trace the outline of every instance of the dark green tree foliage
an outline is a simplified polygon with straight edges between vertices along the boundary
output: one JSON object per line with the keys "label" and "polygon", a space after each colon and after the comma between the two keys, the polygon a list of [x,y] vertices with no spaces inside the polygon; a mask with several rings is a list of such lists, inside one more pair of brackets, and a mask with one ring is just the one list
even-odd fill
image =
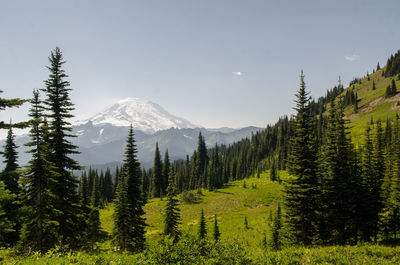
{"label": "dark green tree foliage", "polygon": [[394,80],[395,79],[392,79],[391,84],[386,87],[385,96],[387,98],[389,98],[395,95],[396,95],[397,91],[396,84]]}
{"label": "dark green tree foliage", "polygon": [[107,169],[104,176],[104,190],[103,197],[106,202],[111,202],[113,197],[113,187],[112,176],[111,172],[109,168],[107,168]]}
{"label": "dark green tree foliage", "polygon": [[384,207],[380,216],[381,229],[385,243],[390,244],[388,243],[395,244],[398,240],[398,233],[400,230],[400,139],[399,118],[396,116],[393,133],[392,143],[389,149],[386,165],[387,165],[386,170],[385,178],[383,186],[383,205]]}
{"label": "dark green tree foliage", "polygon": [[8,240],[7,236],[11,233],[15,232],[14,225],[14,224],[7,214],[5,210],[5,206],[10,204],[15,198],[15,195],[11,194],[5,187],[4,183],[0,181],[0,246],[6,246],[8,241]]}
{"label": "dark green tree foliage", "polygon": [[247,231],[249,228],[247,217],[248,216],[245,216],[244,221],[244,226]]}
{"label": "dark green tree foliage", "polygon": [[376,86],[375,81],[373,81],[372,86],[372,90],[376,90]]}
{"label": "dark green tree foliage", "polygon": [[158,143],[156,143],[155,155],[154,160],[154,164],[152,172],[153,172],[152,181],[152,193],[153,197],[161,197],[162,193],[162,165],[161,158],[158,146]]}
{"label": "dark green tree foliage", "polygon": [[[0,111],[2,111],[6,109],[6,108],[17,107],[18,107],[25,103],[27,101],[18,98],[10,99],[0,98]],[[0,129],[9,129],[10,127],[23,128],[24,128],[29,125],[25,122],[18,123],[14,124],[7,124],[3,121],[0,121]],[[1,91],[0,89],[0,94],[3,93],[2,89]]]}
{"label": "dark green tree foliage", "polygon": [[123,171],[119,176],[117,189],[116,192],[116,198],[114,202],[114,212],[113,217],[114,221],[113,232],[113,243],[117,246],[122,250],[128,250],[132,249],[131,234],[132,236],[133,222],[131,212],[132,207],[128,199],[128,193],[126,179],[126,175]]}
{"label": "dark green tree foliage", "polygon": [[290,159],[290,167],[295,177],[287,183],[286,190],[286,218],[288,227],[292,234],[293,242],[308,245],[312,243],[316,233],[317,207],[315,202],[318,200],[319,192],[317,171],[317,156],[316,143],[313,130],[313,120],[310,108],[310,98],[306,90],[303,73],[301,73],[300,88],[296,95],[296,109],[297,113],[294,121],[295,127],[294,135],[291,141],[292,149]]}
{"label": "dark green tree foliage", "polygon": [[194,169],[195,169],[195,182],[198,188],[199,187],[206,187],[206,183],[205,176],[206,168],[208,161],[207,150],[204,138],[200,131],[198,138],[198,146]]}
{"label": "dark green tree foliage", "polygon": [[395,55],[391,55],[389,59],[387,61],[385,75],[385,77],[388,77],[393,76],[397,74],[400,74],[400,50],[398,51],[397,51]]}
{"label": "dark green tree foliage", "polygon": [[18,146],[15,143],[15,137],[12,130],[11,123],[9,128],[4,148],[4,152],[1,153],[4,158],[3,163],[6,165],[0,176],[0,180],[5,184],[7,189],[12,193],[16,195],[19,193],[19,187],[18,182],[19,178],[19,174],[17,171],[19,168],[17,161],[18,157],[17,150]]}
{"label": "dark green tree foliage", "polygon": [[80,219],[81,214],[79,204],[79,198],[77,192],[77,187],[78,181],[71,171],[80,169],[79,165],[70,155],[77,154],[77,146],[73,145],[67,138],[74,136],[70,134],[72,128],[68,120],[74,116],[70,113],[74,108],[69,96],[69,92],[71,91],[69,82],[64,79],[68,77],[62,67],[65,62],[62,55],[61,50],[57,47],[51,54],[49,58],[50,66],[47,67],[50,72],[49,78],[45,81],[46,88],[42,90],[45,92],[46,96],[44,103],[47,111],[46,116],[49,120],[50,135],[49,140],[50,149],[52,152],[50,158],[56,168],[58,175],[55,184],[54,193],[57,197],[55,207],[60,213],[58,217],[59,227],[59,234],[61,237],[61,246],[77,247],[80,242],[79,238],[81,234],[79,230],[79,224],[83,222]]}
{"label": "dark green tree foliage", "polygon": [[100,205],[100,197],[99,180],[99,176],[95,176],[94,178],[91,195],[90,202],[91,207],[96,208],[98,208]]}
{"label": "dark green tree foliage", "polygon": [[329,113],[328,123],[326,135],[326,143],[324,153],[324,162],[322,165],[323,183],[324,183],[321,203],[323,204],[324,213],[328,229],[332,233],[328,236],[328,240],[340,244],[345,244],[349,236],[350,229],[353,225],[353,206],[354,192],[356,183],[352,180],[353,168],[353,159],[352,146],[350,140],[347,136],[347,127],[344,118],[344,104],[340,98],[337,106],[332,99],[331,106]]}
{"label": "dark green tree foliage", "polygon": [[218,225],[217,216],[215,213],[214,218],[214,226],[213,237],[216,242],[218,242],[220,238],[221,233],[220,233]]}
{"label": "dark green tree foliage", "polygon": [[205,239],[207,234],[206,226],[206,222],[204,214],[204,210],[202,208],[201,214],[199,226],[199,239]]}
{"label": "dark green tree foliage", "polygon": [[99,178],[97,175],[94,179],[91,198],[90,209],[87,220],[87,242],[89,246],[92,246],[99,240],[100,236],[100,224],[101,226],[99,213],[100,199]]}
{"label": "dark green tree foliage", "polygon": [[[16,148],[18,148],[15,143],[15,137],[12,130],[12,125],[10,124],[6,141],[2,155],[4,158],[5,169],[0,173],[0,180],[4,183],[7,190],[11,192],[12,195],[18,196],[20,189],[18,181],[20,177],[19,168],[17,161],[18,156]],[[11,245],[15,245],[18,240],[21,224],[20,220],[19,213],[20,204],[17,199],[9,203],[3,207],[5,207],[6,214],[9,220],[13,222],[13,231],[8,233],[6,236],[7,243]]]}
{"label": "dark green tree foliage", "polygon": [[208,177],[208,181],[207,185],[209,190],[211,191],[215,189],[220,188],[222,187],[224,182],[222,176],[223,178],[223,172],[222,165],[220,161],[220,155],[218,150],[218,146],[217,143],[212,151],[212,154],[209,168]]}
{"label": "dark green tree foliage", "polygon": [[169,177],[170,167],[171,166],[170,163],[168,151],[167,149],[164,156],[164,162],[162,165],[162,193],[164,196],[167,192],[166,189],[167,191]]}
{"label": "dark green tree foliage", "polygon": [[377,242],[378,232],[379,215],[382,210],[383,203],[382,196],[382,186],[384,178],[385,172],[385,149],[384,136],[382,126],[380,120],[376,124],[376,132],[374,140],[373,163],[373,172],[372,176],[369,174],[366,176],[369,177],[369,183],[368,188],[370,193],[372,197],[369,205],[372,209],[371,218],[373,230],[374,241]]}
{"label": "dark green tree foliage", "polygon": [[175,183],[173,179],[173,172],[171,172],[169,178],[168,186],[167,191],[167,199],[168,197],[167,203],[165,208],[164,233],[166,235],[170,236],[174,238],[175,242],[179,239],[180,232],[178,227],[181,222],[180,214],[180,210],[178,207],[178,200],[176,197],[176,187]]}
{"label": "dark green tree foliage", "polygon": [[81,205],[89,206],[90,201],[89,192],[89,186],[86,172],[83,172],[81,176],[80,182],[79,185],[79,196],[81,203]]}
{"label": "dark green tree foliage", "polygon": [[131,208],[130,211],[131,228],[130,235],[130,241],[128,245],[128,249],[132,251],[140,251],[144,248],[145,240],[145,220],[143,216],[144,214],[143,208],[144,202],[142,191],[142,184],[140,164],[137,159],[137,149],[134,137],[133,127],[131,125],[127,141],[124,160],[123,169],[125,176],[127,194],[128,202]]}
{"label": "dark green tree foliage", "polygon": [[273,221],[272,232],[272,236],[271,245],[272,249],[276,251],[280,249],[282,245],[281,234],[282,225],[281,208],[280,204],[278,202],[278,205],[276,215]]}
{"label": "dark green tree foliage", "polygon": [[49,145],[49,135],[47,122],[42,120],[42,109],[38,91],[35,89],[33,98],[31,101],[32,106],[30,110],[31,126],[29,134],[31,141],[25,145],[32,148],[29,152],[32,154],[32,158],[29,162],[26,173],[22,178],[22,188],[21,197],[24,215],[22,219],[23,223],[21,231],[20,242],[21,247],[30,247],[34,250],[43,253],[52,248],[59,242],[59,227],[58,216],[62,214],[55,207],[56,198],[54,191],[56,180],[58,176],[55,165],[50,161],[51,153]]}
{"label": "dark green tree foliage", "polygon": [[273,160],[270,170],[270,180],[273,181],[277,181],[278,178],[277,174],[277,170],[275,160]]}

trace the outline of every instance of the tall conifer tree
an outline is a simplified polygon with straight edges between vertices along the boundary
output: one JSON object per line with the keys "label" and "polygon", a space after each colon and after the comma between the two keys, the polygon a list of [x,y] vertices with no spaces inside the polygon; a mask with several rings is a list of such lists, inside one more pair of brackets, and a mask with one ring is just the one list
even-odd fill
{"label": "tall conifer tree", "polygon": [[32,154],[32,158],[29,163],[27,172],[22,178],[23,189],[21,195],[24,213],[20,244],[21,247],[30,247],[34,250],[43,253],[52,248],[58,243],[59,239],[58,231],[60,226],[57,217],[61,214],[55,207],[55,200],[54,189],[57,177],[59,176],[54,165],[50,160],[49,135],[47,122],[42,120],[42,108],[38,90],[34,90],[34,95],[31,101],[32,106],[30,110],[31,124],[31,128],[29,133],[31,140],[26,146],[33,148],[28,152]]}
{"label": "tall conifer tree", "polygon": [[152,181],[153,181],[152,186],[152,193],[153,197],[161,197],[162,193],[162,165],[161,158],[158,146],[158,143],[156,143],[155,155],[154,160],[153,172]]}
{"label": "tall conifer tree", "polygon": [[60,49],[57,47],[51,53],[49,58],[50,66],[46,67],[50,70],[49,78],[44,81],[46,88],[42,89],[46,95],[44,103],[47,111],[46,115],[49,120],[49,126],[50,132],[49,143],[51,151],[51,160],[56,168],[58,175],[55,185],[54,192],[57,197],[55,206],[60,213],[58,218],[62,247],[67,246],[74,248],[77,247],[80,242],[79,224],[82,223],[77,190],[78,179],[72,174],[72,170],[80,170],[80,165],[69,155],[78,154],[77,146],[73,145],[67,138],[74,136],[70,134],[72,128],[69,119],[73,118],[71,112],[74,108],[69,96],[71,90],[69,82],[65,80],[68,76],[62,68],[65,62]]}
{"label": "tall conifer tree", "polygon": [[167,195],[168,199],[165,210],[164,234],[168,235],[172,237],[173,237],[175,242],[178,240],[180,233],[178,227],[181,222],[180,221],[180,210],[178,207],[178,201],[176,197],[176,185],[173,179],[173,175],[171,171],[169,178],[169,182],[167,190]]}
{"label": "tall conifer tree", "polygon": [[286,218],[288,227],[292,234],[294,243],[300,243],[306,245],[311,244],[316,234],[317,207],[315,202],[317,201],[319,192],[317,170],[317,158],[316,141],[314,137],[314,128],[310,102],[311,100],[306,89],[303,72],[301,72],[300,81],[300,88],[296,95],[296,105],[295,109],[297,112],[294,122],[295,128],[291,143],[291,155],[289,160],[291,171],[296,178],[289,181],[286,187]]}

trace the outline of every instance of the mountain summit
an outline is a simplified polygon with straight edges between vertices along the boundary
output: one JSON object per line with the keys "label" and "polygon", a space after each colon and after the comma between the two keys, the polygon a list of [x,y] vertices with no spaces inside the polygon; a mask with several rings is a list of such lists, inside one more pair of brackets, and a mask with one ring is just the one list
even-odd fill
{"label": "mountain summit", "polygon": [[185,119],[175,116],[171,114],[159,105],[150,101],[145,102],[137,98],[126,98],[109,107],[103,111],[86,120],[78,121],[76,125],[84,124],[91,121],[95,125],[104,125],[109,124],[115,126],[128,127],[131,123],[136,130],[140,130],[146,133],[150,133],[151,134],[157,131],[164,130],[172,128],[176,128],[180,129],[185,128],[195,128],[202,127],[191,123]]}

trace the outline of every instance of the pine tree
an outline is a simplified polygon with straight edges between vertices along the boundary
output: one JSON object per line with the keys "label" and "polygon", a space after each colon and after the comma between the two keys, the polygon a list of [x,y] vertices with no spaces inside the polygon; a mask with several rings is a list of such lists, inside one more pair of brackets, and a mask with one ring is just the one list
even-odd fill
{"label": "pine tree", "polygon": [[62,55],[61,50],[57,47],[51,54],[49,58],[50,66],[48,68],[50,72],[49,78],[45,82],[46,89],[42,89],[47,96],[44,102],[47,112],[46,116],[49,120],[50,135],[49,140],[50,149],[52,153],[50,158],[56,168],[58,175],[57,180],[55,183],[54,192],[57,197],[55,207],[60,213],[57,219],[59,223],[59,233],[61,237],[61,247],[65,246],[74,248],[79,246],[80,240],[79,224],[82,223],[77,190],[78,181],[71,171],[80,169],[79,163],[69,156],[78,153],[77,146],[74,145],[67,139],[72,136],[70,133],[72,129],[68,119],[74,118],[70,112],[74,109],[69,96],[71,90],[69,82],[64,79],[68,77],[62,67],[65,62]]}
{"label": "pine tree", "polygon": [[153,180],[152,187],[152,191],[153,197],[161,197],[162,193],[162,164],[159,150],[158,145],[158,143],[156,143],[155,155],[154,160],[153,173],[152,182]]}
{"label": "pine tree", "polygon": [[163,195],[166,194],[166,189],[167,191],[169,177],[170,167],[170,162],[169,158],[168,149],[167,149],[164,156],[164,162],[162,165],[162,193]]}
{"label": "pine tree", "polygon": [[297,114],[294,121],[295,128],[294,135],[291,140],[291,155],[289,160],[290,170],[296,178],[289,181],[286,187],[286,217],[288,228],[292,233],[294,243],[300,243],[306,245],[311,244],[316,234],[317,207],[316,202],[319,196],[319,192],[317,170],[317,158],[316,141],[314,137],[313,119],[311,115],[310,102],[310,98],[308,95],[304,81],[304,76],[302,71],[300,79],[300,88],[297,94],[296,107]]}
{"label": "pine tree", "polygon": [[87,224],[87,242],[91,247],[99,240],[100,236],[100,224],[101,226],[99,212],[100,200],[99,181],[99,177],[95,176],[93,184],[92,191],[90,207],[90,211],[88,215]]}
{"label": "pine tree", "polygon": [[5,206],[10,204],[15,197],[15,195],[11,194],[5,187],[4,182],[3,184],[0,180],[0,246],[6,246],[8,240],[7,237],[8,234],[15,232],[13,221],[9,219],[7,214],[5,210]]}
{"label": "pine tree", "polygon": [[137,159],[137,149],[132,125],[131,125],[126,143],[125,157],[123,165],[123,169],[126,176],[126,185],[128,202],[131,208],[130,211],[130,220],[132,220],[130,235],[131,239],[129,243],[128,248],[132,251],[139,251],[143,250],[145,242],[145,223],[143,207],[144,203],[143,194],[141,189],[142,185],[141,173],[140,164]]}
{"label": "pine tree", "polygon": [[278,204],[276,215],[273,221],[272,234],[272,240],[271,245],[273,249],[275,251],[280,249],[282,244],[281,239],[281,234],[280,236],[282,224],[281,217],[281,207],[279,203]]}
{"label": "pine tree", "polygon": [[59,239],[58,231],[60,226],[57,217],[61,214],[55,207],[55,200],[54,189],[57,177],[59,176],[54,165],[50,160],[51,156],[51,151],[49,147],[49,134],[47,121],[42,119],[42,108],[38,90],[34,90],[33,97],[31,101],[32,106],[30,110],[31,126],[29,134],[31,141],[25,145],[32,148],[29,152],[33,155],[29,163],[26,174],[21,179],[23,189],[21,193],[24,214],[19,245],[22,247],[30,247],[34,250],[43,253],[52,248],[58,243]]}
{"label": "pine tree", "polygon": [[180,232],[178,228],[181,219],[180,216],[180,210],[178,207],[178,201],[176,197],[176,186],[174,182],[172,173],[171,171],[169,178],[168,186],[167,191],[167,195],[168,199],[165,210],[164,230],[164,234],[173,237],[175,243],[179,238]]}
{"label": "pine tree", "polygon": [[113,197],[113,184],[112,179],[111,172],[109,168],[108,167],[105,173],[104,180],[104,194],[106,201],[107,202],[111,202]]}
{"label": "pine tree", "polygon": [[[2,154],[5,160],[3,162],[5,166],[4,170],[0,174],[0,180],[5,184],[5,188],[12,194],[15,196],[18,196],[20,189],[18,182],[19,182],[20,174],[18,170],[19,168],[17,161],[18,157],[17,151],[16,149],[18,148],[15,143],[15,136],[14,136],[11,123],[10,123],[7,137],[6,139],[6,143],[4,147],[4,151]],[[13,224],[13,231],[6,235],[6,241],[12,246],[16,244],[18,240],[21,224],[19,214],[20,204],[17,199],[4,206],[6,213],[7,217]]]}
{"label": "pine tree", "polygon": [[207,234],[206,225],[206,223],[204,214],[204,210],[202,208],[201,214],[199,228],[199,239],[205,239]]}
{"label": "pine tree", "polygon": [[116,191],[116,198],[114,202],[114,208],[115,206],[113,217],[114,221],[113,232],[113,243],[117,246],[122,250],[130,250],[132,245],[131,240],[132,231],[133,226],[133,222],[131,212],[132,207],[128,199],[128,194],[126,180],[126,171],[122,171],[119,177],[118,184]]}
{"label": "pine tree", "polygon": [[376,90],[376,85],[375,81],[373,81],[372,86],[372,90]]}
{"label": "pine tree", "polygon": [[339,101],[336,106],[333,98],[331,101],[326,136],[326,142],[323,167],[323,195],[321,201],[324,205],[326,222],[332,232],[331,239],[334,243],[345,244],[349,236],[349,227],[353,226],[352,220],[354,192],[355,184],[352,179],[353,169],[353,156],[351,142],[347,135],[347,127],[344,118],[344,108],[343,99],[339,97]]}
{"label": "pine tree", "polygon": [[244,221],[244,226],[247,231],[249,228],[248,223],[247,216],[245,216]]}
{"label": "pine tree", "polygon": [[218,225],[216,213],[214,216],[214,228],[213,235],[215,242],[218,242],[220,238],[221,233],[220,233]]}

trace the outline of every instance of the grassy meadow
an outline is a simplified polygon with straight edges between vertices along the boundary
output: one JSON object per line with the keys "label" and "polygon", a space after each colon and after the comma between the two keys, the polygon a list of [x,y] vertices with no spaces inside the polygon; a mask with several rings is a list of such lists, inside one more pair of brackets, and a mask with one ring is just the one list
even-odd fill
{"label": "grassy meadow", "polygon": [[[38,253],[32,253],[27,257],[16,254],[11,250],[0,250],[0,264],[7,264],[400,264],[400,247],[394,248],[374,245],[317,247],[308,248],[298,247],[287,247],[279,251],[273,251],[263,246],[262,241],[265,235],[270,241],[271,233],[271,214],[275,213],[277,205],[282,199],[283,186],[275,182],[269,181],[269,172],[263,172],[259,178],[250,178],[245,180],[232,182],[224,188],[214,191],[202,190],[200,195],[197,191],[192,192],[197,196],[197,200],[187,203],[180,200],[180,205],[182,221],[181,228],[187,239],[175,245],[163,239],[163,212],[166,201],[162,199],[152,199],[145,205],[147,228],[147,235],[148,250],[140,254],[121,253],[113,247],[110,238],[98,243],[96,250],[62,253],[54,250],[41,257]],[[194,251],[200,247],[196,239],[201,208],[205,211],[209,241],[201,254]],[[112,220],[113,205],[110,204],[100,211],[102,228],[107,234],[112,234],[113,218]],[[213,243],[212,236],[215,213],[221,233],[221,243]],[[285,171],[280,171],[279,175],[284,180],[289,177]],[[244,220],[246,215],[248,222],[248,228],[245,227]]]}

